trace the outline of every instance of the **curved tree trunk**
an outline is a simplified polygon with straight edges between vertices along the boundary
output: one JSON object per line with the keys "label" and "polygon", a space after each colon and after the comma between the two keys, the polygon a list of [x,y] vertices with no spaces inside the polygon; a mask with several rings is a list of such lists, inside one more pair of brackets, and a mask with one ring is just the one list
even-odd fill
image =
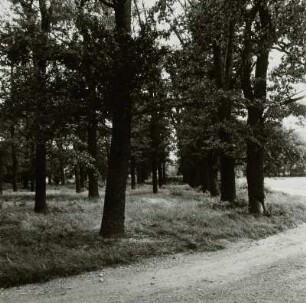
{"label": "curved tree trunk", "polygon": [[[247,168],[246,172],[248,185],[249,212],[253,214],[259,215],[266,211],[264,197],[265,199],[264,190],[264,119],[263,115],[267,92],[267,74],[269,62],[269,55],[273,42],[271,38],[273,27],[271,24],[271,17],[269,11],[264,1],[255,6],[250,12],[246,20],[244,39],[243,65],[241,79],[242,87],[245,97],[249,100],[248,111],[248,124],[250,131],[250,135],[247,141]],[[252,43],[252,26],[257,14],[259,14],[261,30],[260,40],[258,44],[256,63],[255,80],[253,86],[251,81],[252,73],[252,58],[253,54]]]}

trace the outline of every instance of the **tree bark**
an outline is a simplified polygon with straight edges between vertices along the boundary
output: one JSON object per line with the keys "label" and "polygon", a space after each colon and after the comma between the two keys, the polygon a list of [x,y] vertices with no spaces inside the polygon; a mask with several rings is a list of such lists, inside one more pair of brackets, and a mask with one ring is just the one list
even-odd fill
{"label": "tree bark", "polygon": [[65,185],[66,181],[65,176],[64,163],[63,159],[60,159],[60,179],[61,185]]}
{"label": "tree bark", "polygon": [[[235,171],[235,159],[229,152],[229,148],[232,143],[232,139],[230,133],[227,128],[228,127],[227,123],[232,120],[232,102],[229,97],[221,96],[218,110],[218,114],[221,124],[219,135],[221,141],[224,147],[220,154],[220,166],[221,184],[220,188],[221,194],[221,201],[227,201],[234,202],[236,198]],[[230,20],[229,24],[225,58],[223,59],[221,46],[215,41],[213,46],[215,77],[217,87],[226,91],[232,90],[232,87],[233,52],[234,42],[234,21]]]}
{"label": "tree bark", "polygon": [[81,164],[80,169],[80,186],[82,191],[84,190],[86,181],[86,172],[83,166]]}
{"label": "tree bark", "polygon": [[208,190],[213,197],[218,196],[219,192],[218,183],[218,157],[217,153],[213,152],[210,152],[208,156],[208,169],[209,179]]}
{"label": "tree bark", "polygon": [[93,164],[95,168],[90,168],[88,170],[88,197],[91,198],[99,198],[98,177],[97,169],[94,169],[96,168],[97,162],[97,121],[96,112],[92,112],[88,114],[89,121],[88,122],[88,151],[91,156],[94,160]]}
{"label": "tree bark", "polygon": [[81,193],[82,190],[81,189],[80,174],[80,167],[77,163],[77,165],[75,165],[75,181],[76,189],[76,193]]}
{"label": "tree bark", "polygon": [[0,150],[0,195],[3,195],[3,181],[4,169],[4,165],[3,152],[4,151]]}
{"label": "tree bark", "polygon": [[130,165],[131,181],[131,189],[135,189],[136,187],[136,173],[135,162],[135,158],[132,156],[130,160]]}
{"label": "tree bark", "polygon": [[35,170],[35,181],[36,185],[35,198],[35,209],[34,207],[35,212],[40,213],[46,213],[47,209],[46,196],[46,143],[44,142],[40,142],[38,141],[36,145],[36,149]]}
{"label": "tree bark", "polygon": [[163,184],[166,184],[167,180],[167,178],[166,165],[165,160],[162,164],[162,172],[163,180]]}
{"label": "tree bark", "polygon": [[158,186],[161,187],[162,187],[164,183],[163,182],[163,174],[162,163],[159,162],[158,165]]}
{"label": "tree bark", "polygon": [[33,51],[33,55],[37,85],[37,89],[40,93],[37,96],[36,104],[37,108],[35,114],[36,137],[35,176],[35,204],[34,211],[38,213],[46,213],[47,209],[46,196],[46,158],[47,152],[46,145],[48,134],[46,122],[48,97],[47,96],[47,87],[46,80],[47,82],[48,48],[48,42],[50,29],[52,10],[52,0],[49,7],[46,0],[39,0],[39,10],[41,15],[39,39],[35,39]]}
{"label": "tree bark", "polygon": [[221,201],[225,201],[234,202],[236,198],[236,194],[235,175],[235,159],[231,156],[225,155],[227,154],[223,154],[220,158],[220,163],[221,185]]}
{"label": "tree bark", "polygon": [[[271,31],[273,30],[271,26],[271,18],[268,9],[264,3],[258,3],[250,12],[246,20],[244,40],[244,50],[242,59],[242,75],[241,79],[242,87],[245,97],[249,100],[248,111],[248,119],[247,123],[250,130],[250,135],[247,141],[247,166],[246,173],[248,185],[249,211],[252,214],[259,215],[266,211],[265,205],[264,184],[264,140],[263,136],[264,126],[264,120],[263,116],[264,110],[264,104],[266,100],[267,88],[267,74],[269,62],[269,55],[273,42],[271,39]],[[260,40],[257,47],[256,68],[254,86],[252,86],[251,78],[252,74],[252,25],[257,13],[259,13],[261,30],[260,35]]]}
{"label": "tree bark", "polygon": [[113,97],[111,109],[113,126],[112,129],[112,137],[105,196],[103,216],[100,233],[104,237],[116,237],[124,235],[125,207],[125,196],[129,162],[130,154],[131,120],[132,105],[131,92],[131,78],[132,80],[131,69],[127,55],[129,46],[131,42],[131,0],[119,1],[114,4],[115,13],[116,29],[115,35],[118,43],[118,48],[116,66],[114,70],[114,77],[112,80],[112,93]]}
{"label": "tree bark", "polygon": [[153,192],[154,194],[158,193],[158,181],[157,172],[158,168],[157,161],[155,154],[156,153],[153,153],[152,158],[152,186]]}
{"label": "tree bark", "polygon": [[[130,152],[130,124],[131,126],[130,110],[126,109],[118,108],[118,112],[114,112],[113,119],[112,137],[109,161],[106,187],[102,223],[100,232],[102,236],[108,238],[122,236],[124,233],[125,209],[125,196],[129,162]],[[119,99],[123,102],[126,102],[126,98]]]}
{"label": "tree bark", "polygon": [[[18,175],[18,160],[17,155],[16,144],[13,142],[12,141],[11,148],[12,167],[12,183],[13,191],[16,192],[18,191],[18,179],[17,181]],[[14,139],[15,137],[15,130],[13,125],[11,128],[11,138]]]}

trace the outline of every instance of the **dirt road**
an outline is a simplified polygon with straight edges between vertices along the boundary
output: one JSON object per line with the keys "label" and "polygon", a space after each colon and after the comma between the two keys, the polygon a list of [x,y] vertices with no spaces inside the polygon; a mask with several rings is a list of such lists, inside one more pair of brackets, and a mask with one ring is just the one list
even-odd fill
{"label": "dirt road", "polygon": [[248,241],[230,245],[228,249],[216,252],[191,254],[182,254],[161,258],[155,258],[130,266],[124,266],[106,269],[101,272],[96,272],[66,279],[59,279],[43,284],[30,285],[0,291],[0,302],[15,303],[21,302],[38,303],[54,302],[65,303],[84,302],[88,303],[99,302],[133,302],[137,303],[148,302],[240,302],[306,302],[306,223],[298,228],[255,242]]}

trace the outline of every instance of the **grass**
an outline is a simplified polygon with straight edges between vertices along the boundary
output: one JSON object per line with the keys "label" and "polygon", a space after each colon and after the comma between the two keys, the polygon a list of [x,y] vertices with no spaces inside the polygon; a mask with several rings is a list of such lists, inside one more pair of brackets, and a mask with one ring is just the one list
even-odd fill
{"label": "grass", "polygon": [[97,269],[116,264],[125,264],[150,256],[167,254],[191,250],[210,251],[224,248],[226,243],[245,238],[256,239],[268,236],[306,221],[306,204],[302,203],[302,198],[289,196],[279,193],[267,192],[267,201],[271,206],[273,215],[269,217],[256,218],[247,214],[246,195],[245,189],[240,189],[237,206],[233,207],[214,198],[183,185],[169,185],[156,195],[152,195],[150,186],[140,188],[127,194],[126,237],[119,240],[104,240],[98,236],[102,210],[102,198],[99,202],[87,200],[86,193],[75,194],[71,188],[48,189],[49,212],[48,216],[33,214],[33,194],[26,192],[14,193],[7,191],[0,199],[1,212],[0,217],[0,287],[7,287],[27,283],[47,281],[54,277],[67,276]]}

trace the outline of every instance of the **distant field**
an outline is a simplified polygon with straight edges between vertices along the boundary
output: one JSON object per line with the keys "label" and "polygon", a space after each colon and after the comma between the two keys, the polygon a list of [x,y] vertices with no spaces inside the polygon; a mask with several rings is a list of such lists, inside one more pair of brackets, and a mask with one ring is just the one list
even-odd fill
{"label": "distant field", "polygon": [[265,181],[265,185],[272,190],[278,191],[292,195],[296,195],[305,196],[306,198],[306,177],[279,177],[277,178],[266,178]]}

